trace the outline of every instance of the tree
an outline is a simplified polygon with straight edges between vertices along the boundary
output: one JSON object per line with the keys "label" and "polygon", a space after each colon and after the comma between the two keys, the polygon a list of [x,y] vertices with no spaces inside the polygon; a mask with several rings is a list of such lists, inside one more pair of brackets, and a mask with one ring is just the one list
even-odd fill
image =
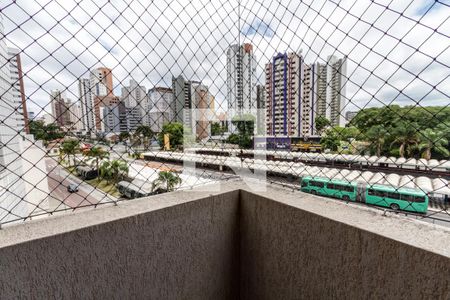
{"label": "tree", "polygon": [[130,137],[130,134],[127,132],[121,132],[119,135],[119,141],[122,142],[126,140]]}
{"label": "tree", "polygon": [[177,122],[174,122],[170,123],[164,124],[161,132],[158,136],[158,142],[161,147],[165,146],[164,145],[164,135],[167,134],[169,135],[170,145],[171,148],[174,149],[178,148],[183,145],[185,130],[187,135],[188,134],[187,132],[181,123]]}
{"label": "tree", "polygon": [[330,126],[331,126],[331,122],[325,117],[320,115],[316,118],[315,123],[315,127],[317,132],[318,132],[320,136],[326,128]]}
{"label": "tree", "polygon": [[328,149],[332,151],[337,151],[340,145],[340,140],[336,132],[336,131],[331,128],[327,130],[326,129],[325,135],[321,138],[320,142],[323,149]]}
{"label": "tree", "polygon": [[102,148],[97,146],[95,146],[85,151],[83,154],[86,156],[95,158],[96,162],[96,170],[99,170],[99,163],[100,159],[103,159],[109,157],[109,153]]}
{"label": "tree", "polygon": [[216,135],[222,135],[227,130],[226,126],[222,126],[220,123],[216,122],[211,124],[211,135],[215,136]]}
{"label": "tree", "polygon": [[417,145],[418,142],[416,126],[412,124],[408,124],[404,122],[400,122],[397,126],[393,128],[391,134],[393,138],[391,145],[391,148],[395,144],[399,145],[399,157],[405,157],[405,152],[411,152],[410,149],[413,145]]}
{"label": "tree", "polygon": [[49,141],[60,138],[61,138],[65,135],[61,132],[61,130],[57,125],[53,123],[46,125],[45,125],[43,121],[37,121],[31,120],[29,123],[30,133],[34,136],[36,140],[42,140],[46,142]]}
{"label": "tree", "polygon": [[165,171],[161,171],[158,175],[158,178],[153,182],[152,186],[152,190],[153,192],[158,191],[165,192],[169,192],[174,190],[175,186],[181,184],[182,181],[178,174],[170,172]]}
{"label": "tree", "polygon": [[375,151],[377,156],[381,156],[382,149],[384,145],[386,137],[387,137],[388,133],[385,128],[379,125],[377,125],[372,127],[367,131],[366,136],[368,140],[371,144],[371,148],[376,150]]}
{"label": "tree", "polygon": [[147,149],[148,149],[148,145],[150,140],[154,137],[154,133],[149,126],[143,125],[139,125],[141,126],[138,126],[135,132],[135,135],[143,137],[142,142],[144,144],[144,148]]}
{"label": "tree", "polygon": [[252,138],[254,133],[255,119],[254,115],[248,114],[244,114],[239,116],[235,116],[232,121],[232,123],[237,129],[238,133],[233,133],[229,136],[228,141],[230,143],[239,145],[240,148],[247,149],[252,147]]}
{"label": "tree", "polygon": [[[79,141],[75,139],[65,140],[61,145],[60,152],[67,155],[68,157],[68,164],[70,167],[70,156],[73,155],[75,156],[76,153],[79,149]],[[74,165],[75,163],[75,158],[74,160]]]}
{"label": "tree", "polygon": [[101,164],[100,169],[100,176],[102,179],[106,179],[109,183],[111,179],[114,183],[120,182],[118,181],[127,176],[128,176],[129,167],[127,162],[123,160],[114,160],[110,161],[106,161]]}
{"label": "tree", "polygon": [[419,138],[420,142],[418,146],[419,149],[422,153],[422,157],[426,159],[431,159],[432,151],[438,153],[447,157],[449,156],[450,152],[446,147],[448,143],[447,139],[443,137],[443,133],[437,130],[432,129],[428,128],[419,133]]}

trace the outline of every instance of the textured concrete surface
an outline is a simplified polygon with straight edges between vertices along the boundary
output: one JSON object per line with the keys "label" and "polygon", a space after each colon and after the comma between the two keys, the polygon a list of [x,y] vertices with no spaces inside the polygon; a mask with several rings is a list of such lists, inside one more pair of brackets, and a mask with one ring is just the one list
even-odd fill
{"label": "textured concrete surface", "polygon": [[[53,221],[57,234],[18,244],[0,248],[0,299],[32,298],[37,299],[233,299],[238,297],[239,242],[238,231],[238,190],[194,201],[177,200],[183,204],[133,215],[62,233],[56,228],[65,218],[56,218],[42,222],[35,222],[27,228],[38,231],[40,236]],[[120,215],[127,205],[103,209],[112,214]],[[96,215],[91,212],[78,214],[79,218],[85,219],[86,215]],[[11,233],[17,227],[4,229]],[[178,198],[184,193],[177,193]]]}
{"label": "textured concrete surface", "polygon": [[291,299],[353,299],[376,298],[418,299],[423,298],[450,299],[450,233],[449,229],[394,216],[383,216],[377,211],[305,194],[268,186],[264,193],[251,191],[241,183],[221,184],[221,191],[181,191],[123,203],[118,206],[98,208],[29,222],[0,230],[0,299],[32,298],[37,299]]}
{"label": "textured concrete surface", "polygon": [[[241,299],[450,299],[450,260],[448,254],[450,246],[450,232],[444,228],[435,227],[411,222],[398,218],[391,219],[362,210],[358,216],[354,210],[360,208],[352,208],[340,203],[341,209],[337,209],[336,204],[323,202],[315,205],[316,212],[293,208],[293,206],[307,206],[311,204],[305,202],[324,200],[319,197],[315,199],[298,199],[299,193],[291,193],[280,199],[279,192],[269,191],[262,196],[241,190],[241,216],[240,220],[241,236],[241,284],[240,291]],[[416,247],[428,241],[428,249],[433,247],[439,254]],[[378,234],[389,228],[392,238]],[[397,227],[388,227],[397,222]],[[323,215],[334,216],[329,218]]]}

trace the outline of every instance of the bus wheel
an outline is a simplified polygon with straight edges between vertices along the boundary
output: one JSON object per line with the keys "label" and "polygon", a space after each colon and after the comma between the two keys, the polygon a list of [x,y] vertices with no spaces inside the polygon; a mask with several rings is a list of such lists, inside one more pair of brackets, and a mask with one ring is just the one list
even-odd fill
{"label": "bus wheel", "polygon": [[348,195],[343,195],[342,199],[345,201],[349,201],[350,199]]}
{"label": "bus wheel", "polygon": [[310,193],[314,195],[318,194],[317,193],[315,190],[311,190],[311,192]]}
{"label": "bus wheel", "polygon": [[396,211],[400,209],[399,205],[395,203],[392,203],[390,206],[391,209],[396,210]]}

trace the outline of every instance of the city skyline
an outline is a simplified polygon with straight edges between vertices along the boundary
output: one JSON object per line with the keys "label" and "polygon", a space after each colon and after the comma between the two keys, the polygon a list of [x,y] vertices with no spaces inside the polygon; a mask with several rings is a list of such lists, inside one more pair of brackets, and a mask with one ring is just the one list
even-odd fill
{"label": "city skyline", "polygon": [[[292,19],[292,28],[308,29],[308,25],[314,25],[311,30],[304,30],[306,34],[303,40],[291,38],[292,32],[282,24],[277,24],[261,17],[263,13],[253,14],[244,4],[241,29],[227,21],[223,26],[236,29],[236,34],[226,34],[223,27],[212,26],[211,38],[221,33],[222,41],[207,42],[208,47],[196,48],[200,45],[192,44],[185,48],[178,45],[170,53],[157,41],[154,51],[149,51],[149,56],[165,57],[169,60],[154,62],[142,54],[146,47],[132,49],[120,43],[111,44],[107,39],[101,39],[88,50],[90,58],[85,61],[82,55],[75,63],[79,66],[73,70],[71,64],[60,72],[57,60],[51,65],[46,62],[38,66],[32,61],[38,61],[38,57],[47,54],[34,51],[31,46],[23,48],[22,53],[24,68],[29,78],[25,84],[31,110],[40,113],[43,106],[49,112],[48,91],[63,86],[68,86],[67,94],[71,98],[76,98],[78,87],[74,79],[86,76],[86,69],[104,65],[115,70],[115,93],[119,94],[120,84],[132,78],[139,83],[148,87],[159,86],[170,86],[172,74],[183,74],[188,78],[205,81],[216,100],[216,107],[220,112],[226,105],[226,77],[224,72],[226,61],[226,48],[235,43],[253,43],[257,59],[257,77],[259,85],[264,76],[263,65],[274,55],[279,52],[296,52],[304,48],[305,61],[309,63],[315,61],[324,62],[329,55],[333,54],[339,57],[348,55],[348,74],[351,80],[347,93],[350,100],[346,110],[354,110],[358,108],[384,105],[392,102],[403,105],[417,101],[426,106],[447,103],[448,85],[445,79],[448,73],[443,66],[448,58],[440,43],[435,42],[443,36],[439,31],[432,34],[434,43],[426,42],[415,55],[413,61],[408,57],[410,47],[424,40],[425,28],[419,26],[406,35],[406,28],[411,29],[406,18],[418,19],[422,17],[424,5],[413,3],[404,13],[405,30],[396,25],[394,33],[407,36],[395,49],[391,49],[389,37],[383,36],[379,43],[376,28],[382,29],[379,24],[361,38],[361,34],[366,32],[364,19],[355,23],[356,29],[349,33],[353,38],[343,36],[351,27],[324,28],[323,36],[333,33],[331,41],[326,42],[316,33],[322,24],[314,24],[310,16],[300,19],[305,8],[304,4],[300,5],[298,13],[289,12],[283,17]],[[352,6],[354,16],[363,11],[363,4],[358,4],[354,7],[347,3],[336,5],[331,2],[324,5],[332,16],[331,24],[340,24],[353,21],[352,16],[344,16],[349,20],[335,21],[344,8]],[[430,27],[436,26],[445,14],[445,9],[437,3],[435,8],[425,15],[422,21]],[[25,45],[26,35],[14,31],[12,20],[8,19],[5,25],[10,33],[7,42],[10,46]],[[384,20],[388,17],[387,13],[381,14],[375,5],[368,2],[370,11]],[[261,11],[273,9],[273,15],[279,15],[284,11],[265,2]],[[388,55],[380,68],[375,68],[375,73],[371,75],[366,71],[380,63],[380,54]],[[76,27],[78,21],[63,20],[68,29]],[[12,7],[8,7],[3,11],[11,17],[15,15]],[[169,37],[161,33],[163,39],[178,41],[181,36]],[[418,78],[412,78],[410,72],[416,72],[426,69]],[[437,60],[428,64],[429,57],[441,53]],[[55,42],[59,33],[52,33],[46,36]],[[24,9],[33,9],[34,3],[23,3]],[[78,33],[88,40],[92,39],[84,30]],[[439,83],[432,93],[427,94],[434,82]],[[44,19],[41,25],[45,28],[52,21]],[[388,83],[380,85],[380,78],[389,78]],[[64,62],[65,56],[57,52],[56,56]],[[231,9],[232,4],[223,4],[226,10]],[[319,7],[324,3],[314,3],[312,8]],[[187,36],[196,36],[196,32],[187,32]],[[73,57],[66,49],[66,58]],[[337,12],[332,15],[331,10],[336,7]],[[371,45],[377,46],[371,50],[366,49]],[[52,43],[53,49],[57,49],[57,43]],[[37,88],[38,84],[43,84],[44,88]],[[412,35],[416,37],[417,42],[411,39]],[[177,58],[175,65],[170,62]],[[181,48],[189,51],[180,52]],[[150,17],[146,13],[143,18]],[[359,45],[354,39],[360,40]],[[380,45],[390,50],[382,49]],[[40,76],[36,73],[39,68]],[[160,33],[159,27],[156,33]],[[131,50],[125,53],[125,49]]]}

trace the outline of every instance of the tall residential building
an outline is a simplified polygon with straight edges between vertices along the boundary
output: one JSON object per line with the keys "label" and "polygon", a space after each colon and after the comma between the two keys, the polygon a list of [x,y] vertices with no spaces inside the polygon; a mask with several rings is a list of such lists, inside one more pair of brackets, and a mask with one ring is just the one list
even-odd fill
{"label": "tall residential building", "polygon": [[71,102],[69,99],[67,102],[69,109],[69,117],[71,128],[69,128],[73,131],[75,131],[79,132],[83,130],[82,119],[81,105],[77,102]]}
{"label": "tall residential building", "polygon": [[172,81],[173,101],[170,106],[170,107],[173,112],[175,121],[182,123],[192,128],[194,127],[195,121],[192,115],[192,109],[196,108],[193,103],[193,99],[195,90],[195,86],[199,85],[201,83],[196,81],[185,80],[181,74],[177,78],[173,77]]}
{"label": "tall residential building", "polygon": [[64,96],[60,90],[56,89],[51,91],[50,98],[51,107],[52,111],[52,115],[54,123],[60,127],[65,127],[70,125],[70,114],[69,107],[70,103],[66,100]]}
{"label": "tall residential building", "polygon": [[265,108],[266,108],[265,87],[262,85],[257,85],[256,90],[257,90],[256,95],[256,104],[257,108],[256,119],[256,134],[259,135],[265,135],[267,131],[266,126],[266,112]]}
{"label": "tall residential building", "polygon": [[165,123],[171,122],[175,120],[174,112],[171,106],[172,106],[174,100],[174,96],[173,92],[171,88],[161,87],[154,87],[148,91],[148,104],[146,112],[148,116],[149,124],[153,132],[161,132],[162,128]]}
{"label": "tall residential building", "polygon": [[82,130],[88,133],[93,133],[95,130],[95,122],[94,113],[93,98],[90,85],[90,79],[85,78],[81,78],[78,82],[79,86],[79,96],[80,106],[82,118],[81,120],[82,124]]}
{"label": "tall residential building", "polygon": [[102,131],[102,108],[106,106],[110,106],[119,103],[120,101],[119,97],[115,96],[111,94],[112,95],[104,95],[94,96],[94,104],[93,102],[94,108],[94,109],[95,130],[99,132]]}
{"label": "tall residential building", "polygon": [[235,115],[246,113],[255,114],[257,106],[256,101],[256,85],[257,81],[256,76],[256,60],[253,51],[253,46],[248,43],[241,45],[231,45],[226,52],[227,58],[226,69],[227,67],[227,91],[228,113],[230,124],[229,128],[232,132],[234,129],[231,121]]}
{"label": "tall residential building", "polygon": [[[11,82],[11,75],[8,50],[5,43],[5,39],[0,39],[0,135],[0,218],[2,222],[6,222],[11,219],[15,219],[19,216],[27,216],[27,206],[26,201],[23,201],[26,193],[26,188],[24,182],[21,178],[23,171],[22,163],[20,157],[20,147],[21,131],[18,125],[15,115],[16,103],[14,95],[14,86]],[[0,36],[3,36],[3,16],[0,12]]]}
{"label": "tall residential building", "polygon": [[129,86],[123,87],[121,91],[121,101],[125,104],[126,108],[130,111],[132,117],[136,119],[137,123],[137,126],[144,124],[145,125],[149,125],[149,120],[146,113],[146,108],[148,104],[146,89],[144,86],[140,86],[135,80],[130,80]]}
{"label": "tall residential building", "polygon": [[120,102],[106,106],[102,108],[103,115],[102,119],[104,124],[103,127],[103,131],[107,134],[112,133],[119,134],[122,132],[128,132],[127,120],[126,117],[127,111],[124,103],[120,101]]}
{"label": "tall residential building", "polygon": [[29,133],[28,122],[28,117],[26,101],[23,78],[21,59],[19,50],[14,48],[8,48],[8,53],[10,65],[11,78],[11,82],[13,85],[13,90],[12,90],[16,112],[15,110],[15,116],[17,120],[18,129],[20,130],[24,129],[25,133]]}
{"label": "tall residential building", "polygon": [[315,82],[316,78],[315,71],[315,64],[304,64],[302,68],[303,68],[301,84],[302,84],[302,93],[301,97],[299,111],[300,109],[299,130],[299,136],[304,137],[310,137],[316,135],[315,128],[315,109],[316,97]]}
{"label": "tall residential building", "polygon": [[93,108],[94,125],[94,129],[101,132],[101,115],[100,108],[106,105],[117,100],[113,93],[113,78],[111,69],[101,67],[90,71],[90,77],[89,79],[90,83],[89,87],[90,91],[91,100]]}
{"label": "tall residential building", "polygon": [[325,116],[330,121],[333,126],[344,126],[346,122],[344,109],[346,102],[346,94],[345,87],[347,79],[346,78],[346,57],[340,58],[339,59],[334,56],[329,56],[326,64],[316,63],[316,72],[317,76],[316,83],[317,103],[316,106],[317,115]]}
{"label": "tall residential building", "polygon": [[300,124],[301,117],[300,102],[302,92],[303,64],[303,58],[300,54],[294,53],[280,53],[273,58],[272,62],[266,65],[266,114],[267,134],[279,136],[299,136],[301,131]]}
{"label": "tall residential building", "polygon": [[204,139],[211,136],[211,121],[214,115],[214,99],[209,92],[208,87],[204,85],[200,84],[195,87],[195,109],[196,114],[195,127],[191,128],[192,132],[196,134],[197,139]]}

